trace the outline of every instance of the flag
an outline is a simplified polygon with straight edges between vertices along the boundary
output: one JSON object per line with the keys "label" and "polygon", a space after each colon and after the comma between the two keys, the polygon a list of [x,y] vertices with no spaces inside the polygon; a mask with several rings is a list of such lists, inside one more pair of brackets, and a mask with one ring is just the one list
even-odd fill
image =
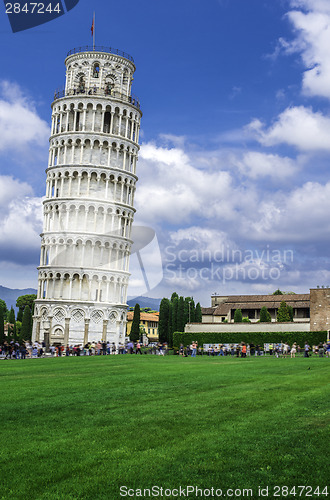
{"label": "flag", "polygon": [[94,33],[94,16],[93,19],[91,27],[91,34],[93,37]]}

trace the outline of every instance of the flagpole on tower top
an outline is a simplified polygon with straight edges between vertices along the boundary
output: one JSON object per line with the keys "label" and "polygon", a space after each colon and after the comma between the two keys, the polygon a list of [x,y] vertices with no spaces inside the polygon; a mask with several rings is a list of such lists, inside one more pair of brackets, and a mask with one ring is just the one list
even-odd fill
{"label": "flagpole on tower top", "polygon": [[91,30],[93,38],[93,51],[95,51],[95,12],[94,10],[93,16],[93,20]]}

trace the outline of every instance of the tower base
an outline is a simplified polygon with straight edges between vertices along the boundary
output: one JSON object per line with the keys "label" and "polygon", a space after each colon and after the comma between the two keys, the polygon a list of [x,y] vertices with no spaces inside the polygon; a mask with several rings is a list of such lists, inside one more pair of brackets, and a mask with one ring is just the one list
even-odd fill
{"label": "tower base", "polygon": [[127,304],[100,304],[81,302],[76,303],[43,299],[40,299],[35,301],[35,311],[33,319],[33,325],[32,342],[40,342],[44,341],[47,345],[85,345],[89,342],[95,342],[100,341],[113,342],[117,345],[125,342],[126,326],[126,316]]}

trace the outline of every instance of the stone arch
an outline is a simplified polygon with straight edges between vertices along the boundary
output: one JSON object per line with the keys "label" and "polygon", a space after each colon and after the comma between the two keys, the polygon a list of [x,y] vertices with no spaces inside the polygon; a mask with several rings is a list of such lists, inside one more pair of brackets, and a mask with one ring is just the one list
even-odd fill
{"label": "stone arch", "polygon": [[43,320],[47,320],[49,315],[49,308],[45,306],[42,306],[40,309],[40,315]]}
{"label": "stone arch", "polygon": [[58,324],[57,324],[53,326],[52,329],[50,337],[50,344],[63,344],[64,340],[64,330],[62,326]]}

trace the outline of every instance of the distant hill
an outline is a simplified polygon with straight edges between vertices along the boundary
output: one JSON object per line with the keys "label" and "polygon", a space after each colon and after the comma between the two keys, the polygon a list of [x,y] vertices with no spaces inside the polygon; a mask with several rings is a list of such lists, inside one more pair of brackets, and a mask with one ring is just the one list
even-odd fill
{"label": "distant hill", "polygon": [[16,308],[16,301],[19,296],[30,294],[37,294],[37,290],[35,289],[30,288],[26,289],[12,289],[4,287],[0,285],[0,299],[4,300],[7,304],[7,308],[10,309],[12,305],[17,312],[19,308]]}
{"label": "distant hill", "polygon": [[133,307],[134,307],[137,302],[139,304],[141,308],[148,307],[149,307],[153,310],[159,311],[159,309],[160,303],[162,299],[157,299],[142,296],[134,298],[128,300],[127,302],[128,306]]}
{"label": "distant hill", "polygon": [[[19,296],[29,294],[36,294],[37,290],[31,288],[25,289],[12,289],[4,287],[0,285],[0,298],[6,302],[8,308],[9,310],[12,305],[16,311],[18,310],[16,307],[16,301]],[[159,310],[161,299],[157,299],[140,296],[141,297],[133,298],[129,299],[127,303],[130,307],[134,307],[136,303],[139,303],[140,307],[149,307],[154,310]]]}

